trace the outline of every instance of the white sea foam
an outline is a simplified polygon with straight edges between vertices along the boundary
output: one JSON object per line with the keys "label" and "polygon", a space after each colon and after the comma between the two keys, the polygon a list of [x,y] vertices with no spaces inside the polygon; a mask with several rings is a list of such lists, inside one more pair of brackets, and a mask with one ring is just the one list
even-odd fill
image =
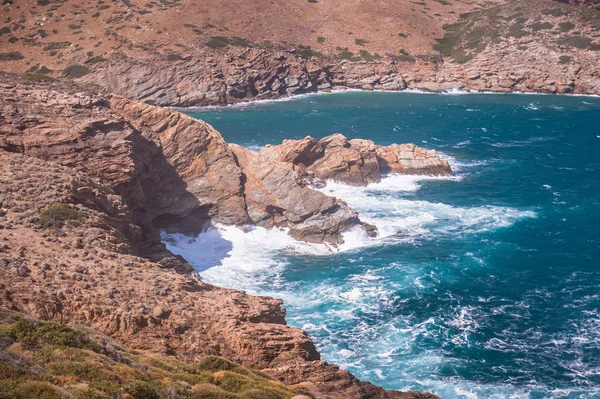
{"label": "white sea foam", "polygon": [[[451,235],[475,234],[509,226],[521,219],[537,217],[534,211],[500,206],[461,207],[440,203],[411,199],[410,194],[416,192],[425,183],[431,180],[453,182],[460,181],[464,176],[439,177],[400,175],[390,175],[378,183],[371,184],[366,187],[353,187],[330,181],[320,191],[344,200],[354,209],[358,211],[362,220],[376,226],[379,233],[377,238],[369,238],[363,229],[358,227],[344,233],[344,243],[336,248],[323,244],[311,244],[297,241],[290,237],[285,229],[267,229],[256,227],[246,231],[238,227],[218,225],[197,237],[193,238],[178,234],[169,235],[163,234],[163,239],[172,252],[183,255],[209,282],[224,286],[255,291],[257,282],[263,280],[267,274],[276,279],[286,266],[286,255],[300,255],[323,256],[334,252],[354,250],[361,247],[413,242]],[[341,295],[349,300],[358,299],[360,292],[349,292]],[[414,285],[422,284],[420,280],[415,280]]]}

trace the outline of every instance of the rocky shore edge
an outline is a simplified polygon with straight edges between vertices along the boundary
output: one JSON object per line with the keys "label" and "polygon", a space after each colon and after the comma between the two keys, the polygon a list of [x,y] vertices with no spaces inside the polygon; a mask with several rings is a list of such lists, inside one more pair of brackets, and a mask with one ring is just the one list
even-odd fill
{"label": "rocky shore edge", "polygon": [[359,215],[342,202],[309,187],[323,179],[334,179],[359,186],[378,181],[384,172],[450,174],[450,166],[435,153],[412,145],[377,146],[369,140],[349,140],[338,134],[321,139],[292,140],[254,152],[226,143],[212,126],[180,113],[107,93],[103,90],[65,80],[31,80],[24,76],[0,73],[0,306],[24,313],[43,320],[83,323],[130,347],[189,361],[208,355],[221,356],[270,375],[287,384],[309,383],[313,398],[435,398],[431,394],[388,391],[357,379],[350,373],[324,361],[305,332],[287,326],[282,301],[209,285],[195,278],[193,268],[182,258],[170,253],[160,239],[160,230],[196,234],[210,222],[287,228],[295,239],[340,244],[344,230],[361,226],[374,235],[376,230],[360,221]]}

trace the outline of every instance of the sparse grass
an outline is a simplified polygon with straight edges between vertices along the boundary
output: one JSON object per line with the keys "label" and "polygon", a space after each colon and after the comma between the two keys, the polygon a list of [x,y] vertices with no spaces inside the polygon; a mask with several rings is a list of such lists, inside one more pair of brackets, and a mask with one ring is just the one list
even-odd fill
{"label": "sparse grass", "polygon": [[600,44],[594,43],[591,38],[578,36],[566,36],[559,39],[558,43],[566,46],[573,47],[580,49],[586,49],[594,51],[600,51]]}
{"label": "sparse grass", "polygon": [[54,80],[54,79],[41,73],[41,72],[36,73],[32,73],[26,72],[27,73],[23,74],[23,79],[27,80],[28,81],[50,81]]}
{"label": "sparse grass", "polygon": [[231,36],[231,44],[234,45],[245,47],[251,47],[251,44],[245,39],[237,36],[233,36],[232,38]]}
{"label": "sparse grass", "polygon": [[70,46],[71,42],[66,41],[64,42],[51,42],[46,44],[43,48],[44,51],[53,51],[66,48]]}
{"label": "sparse grass", "polygon": [[86,63],[91,64],[95,64],[105,62],[106,60],[104,57],[100,56],[96,56],[87,61]]}
{"label": "sparse grass", "polygon": [[311,46],[298,45],[296,48],[296,53],[303,58],[307,59],[313,57],[320,57],[324,55],[320,52],[312,49]]}
{"label": "sparse grass", "polygon": [[403,49],[402,48],[399,52],[400,54],[393,58],[397,61],[404,62],[415,62],[415,58],[406,51]]}
{"label": "sparse grass", "polygon": [[537,32],[543,30],[547,30],[552,29],[554,25],[552,23],[548,22],[537,22],[530,25],[529,26],[529,27],[532,31]]}
{"label": "sparse grass", "polygon": [[183,59],[183,57],[179,54],[175,53],[171,53],[167,56],[167,60],[173,62],[178,61]]}
{"label": "sparse grass", "polygon": [[555,8],[557,9],[547,9],[542,11],[542,14],[556,17],[564,16],[568,15],[568,13],[559,8]]}
{"label": "sparse grass", "polygon": [[78,330],[61,324],[44,322],[26,318],[15,312],[0,309],[0,338],[8,343],[8,348],[3,350],[9,355],[0,356],[0,399],[62,399],[66,397],[74,399],[104,399],[128,397],[140,399],[290,399],[299,393],[263,374],[216,356],[207,356],[194,363],[185,363],[172,358],[151,356],[143,353],[130,351],[113,343],[108,339],[89,330]]}
{"label": "sparse grass", "polygon": [[[46,208],[39,214],[39,224],[44,227],[60,227],[66,222],[75,221],[79,221],[86,217],[86,214],[75,210],[66,204],[56,204]],[[70,77],[73,75],[66,75]]]}

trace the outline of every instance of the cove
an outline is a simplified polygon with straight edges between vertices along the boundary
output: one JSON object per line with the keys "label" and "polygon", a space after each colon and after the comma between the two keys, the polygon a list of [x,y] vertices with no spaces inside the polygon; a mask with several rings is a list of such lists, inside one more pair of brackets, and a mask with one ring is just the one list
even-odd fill
{"label": "cove", "polygon": [[600,133],[600,99],[591,97],[474,94],[462,95],[348,92],[223,108],[209,109],[190,114],[211,124],[229,141],[252,149],[310,135],[317,138],[338,132],[352,138],[370,139],[381,145],[410,142],[440,151],[456,171],[452,177],[389,176],[379,183],[361,189],[330,182],[321,191],[343,199],[360,213],[361,219],[377,226],[381,235],[373,241],[357,232],[349,232],[340,251],[332,254],[325,248],[294,241],[283,232],[258,229],[248,232],[232,227],[219,227],[195,238],[168,236],[168,248],[187,257],[207,282],[284,299],[289,323],[308,331],[325,360],[342,365],[358,377],[390,389],[430,391],[444,398],[587,398],[600,397]]}

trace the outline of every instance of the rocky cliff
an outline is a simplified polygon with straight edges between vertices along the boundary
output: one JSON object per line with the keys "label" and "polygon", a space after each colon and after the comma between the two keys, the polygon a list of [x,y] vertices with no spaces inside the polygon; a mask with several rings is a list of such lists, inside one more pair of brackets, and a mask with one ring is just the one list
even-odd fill
{"label": "rocky cliff", "polygon": [[362,186],[381,181],[382,174],[394,173],[420,175],[448,176],[453,174],[448,162],[441,160],[435,150],[425,150],[413,144],[395,144],[385,147],[376,145],[370,140],[355,139],[349,140],[341,134],[336,134],[317,140],[309,136],[301,140],[286,140],[279,146],[268,146],[259,153],[270,159],[276,159],[294,169],[307,179],[330,180],[339,181],[349,185]]}
{"label": "rocky cliff", "polygon": [[5,147],[41,159],[56,161],[96,178],[120,195],[130,208],[133,221],[141,226],[146,241],[153,244],[158,241],[156,229],[198,234],[209,222],[230,224],[289,228],[294,235],[310,241],[339,242],[344,228],[360,224],[357,215],[344,204],[307,187],[298,173],[274,161],[262,165],[253,154],[242,148],[230,147],[212,127],[183,114],[96,91],[82,91],[82,87],[61,82],[29,83],[5,76],[1,84],[2,97],[0,101],[2,126],[0,132]]}
{"label": "rocky cliff", "polygon": [[176,112],[106,94],[101,90],[61,81],[39,81],[1,73],[0,77],[0,305],[44,320],[83,323],[131,347],[190,361],[206,355],[222,356],[271,375],[288,384],[309,383],[309,398],[428,398],[427,394],[390,392],[356,379],[352,374],[322,360],[312,341],[303,331],[287,326],[281,300],[250,296],[242,292],[214,287],[188,275],[193,271],[184,259],[168,252],[160,241],[158,229],[195,233],[210,221],[242,225],[253,224],[269,227],[286,226],[297,240],[338,242],[343,229],[360,224],[357,214],[343,203],[307,187],[304,177],[292,164],[225,143],[217,131],[206,124]]}
{"label": "rocky cliff", "polygon": [[596,1],[506,0],[463,2],[393,2],[379,1],[368,7],[362,2],[341,3],[332,8],[330,3],[295,0],[279,4],[264,0],[249,2],[220,0],[209,3],[185,3],[177,1],[158,4],[149,0],[94,5],[78,0],[66,0],[56,3],[42,0],[25,15],[16,0],[11,0],[0,6],[7,17],[0,25],[0,70],[35,73],[45,76],[67,77],[102,86],[121,96],[163,106],[219,105],[337,89],[388,90],[418,89],[427,91],[478,90],[497,92],[585,93],[600,94],[600,85],[597,66],[600,61],[600,14]]}

